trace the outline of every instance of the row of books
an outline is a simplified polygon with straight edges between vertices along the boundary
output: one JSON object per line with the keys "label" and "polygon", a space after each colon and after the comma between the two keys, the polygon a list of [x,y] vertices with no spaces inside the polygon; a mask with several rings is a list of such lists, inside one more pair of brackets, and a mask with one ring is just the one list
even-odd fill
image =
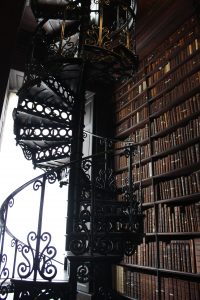
{"label": "row of books", "polygon": [[[158,241],[159,253],[159,268],[173,270],[181,272],[198,273],[200,272],[200,238],[194,238],[196,239],[183,240]],[[147,242],[144,238],[144,242],[137,246],[136,252],[130,256],[125,256],[122,261],[123,264],[133,265],[137,265],[156,268],[158,266],[157,249],[157,244],[155,241],[151,242]]]}
{"label": "row of books", "polygon": [[188,44],[188,40],[189,41],[193,38],[199,33],[199,29],[198,22],[196,17],[192,17],[188,22],[188,20],[179,28],[167,39],[158,47],[154,50],[154,53],[152,53],[148,56],[145,59],[143,64],[148,66],[147,67],[147,71],[148,73],[153,71],[161,64],[165,61],[169,60],[172,56],[181,50],[181,48]]}
{"label": "row of books", "polygon": [[[138,94],[142,94],[139,100],[135,100],[131,105],[131,107],[127,107],[127,109],[120,111],[117,115],[117,120],[120,120],[132,111],[136,109],[146,102],[147,98],[147,95],[143,93],[147,89],[147,85],[149,87],[157,81],[164,75],[177,66],[178,66],[191,55],[196,51],[200,49],[200,37],[193,37],[192,41],[174,57],[159,67],[158,70],[148,77],[147,82],[144,76],[143,80],[137,85],[135,85],[136,80],[127,83],[120,91],[120,97],[115,96],[120,100],[116,102],[116,108],[118,109],[123,107],[127,103],[134,99]],[[193,59],[192,61],[188,62],[188,63],[191,68],[191,63],[195,64]],[[198,56],[194,60],[198,62]],[[185,74],[181,71],[182,76]],[[186,68],[189,67],[185,63]]]}
{"label": "row of books", "polygon": [[176,197],[179,197],[200,193],[200,174],[199,172],[195,172],[187,176],[182,176],[166,181],[160,181],[157,185],[157,194],[158,200],[172,199]]}
{"label": "row of books", "polygon": [[130,126],[133,126],[139,123],[148,118],[149,114],[148,108],[146,105],[145,107],[137,111],[135,114],[131,115],[130,120]]}
{"label": "row of books", "polygon": [[[200,111],[200,103],[199,94],[197,94],[178,105],[160,115],[157,119],[156,117],[151,124],[151,130],[152,134],[155,134],[166,129],[167,128],[175,125],[179,122],[185,120],[183,119],[187,118],[193,114]],[[198,136],[199,132],[198,130],[196,136]]]}
{"label": "row of books", "polygon": [[[177,128],[176,130],[171,133],[164,136],[164,137],[153,140],[153,154],[158,154],[158,153],[166,151],[175,146],[183,144],[196,138],[200,136],[200,116],[196,118],[195,119],[189,120],[186,126]],[[150,144],[148,144],[140,146],[140,151],[136,152],[134,159],[136,162],[147,158],[150,157]],[[116,158],[116,167],[120,169],[126,167],[127,165],[127,160],[123,156]],[[143,133],[143,138],[144,140],[147,136],[147,127],[146,125],[145,130],[138,130],[139,133],[136,137],[137,132],[135,132],[135,137],[132,136],[131,140],[135,139],[139,139],[139,134]],[[153,129],[157,131],[157,124],[155,129],[155,125]],[[153,124],[159,123],[158,119],[156,119],[157,121]],[[162,115],[162,118],[164,118],[164,115]],[[162,126],[158,126],[160,130],[160,128]],[[165,123],[163,120],[163,124],[166,124]],[[171,123],[169,126],[172,125]]]}
{"label": "row of books", "polygon": [[144,218],[143,222],[144,226],[144,232],[147,233],[154,233],[156,231],[155,222],[155,208],[153,207],[146,209],[143,213],[145,217]]}
{"label": "row of books", "polygon": [[[157,48],[156,53],[150,55],[150,57],[146,59],[145,65],[147,63],[146,71],[147,70],[146,74],[152,71],[159,65],[160,71],[164,72],[164,74],[171,70],[174,66],[173,60],[177,60],[178,54],[173,58],[171,58],[174,52],[174,51],[179,53],[182,55],[181,53],[187,50],[188,54],[189,55],[193,54],[193,52],[199,49],[199,29],[195,18],[191,18],[193,19],[192,24],[192,28],[186,35],[179,38],[177,42],[170,47],[169,44],[170,44],[168,40],[165,41],[165,43],[161,44],[159,48]],[[133,95],[129,96],[129,92],[133,90],[136,83],[139,82],[138,87],[139,85],[138,92],[139,93],[146,89],[146,81],[144,78],[144,83],[140,82],[145,76],[145,74],[142,67],[140,67],[140,71],[132,78],[116,90],[115,95],[115,99],[118,104],[120,102],[117,100],[124,96],[125,100],[123,101],[130,101],[133,97]],[[158,55],[160,51],[160,57],[156,58]],[[161,74],[159,74],[158,78],[154,80],[159,79]],[[125,103],[121,103],[120,107]],[[157,61],[160,59],[160,62]],[[180,64],[180,61],[177,63]],[[183,50],[179,49],[183,48]]]}
{"label": "row of books", "polygon": [[[158,154],[166,151],[178,145],[184,144],[197,138],[200,136],[200,116],[196,118],[189,121],[186,126],[182,127],[178,127],[175,131],[164,136],[165,137],[158,138],[152,141],[153,145],[153,154]],[[153,130],[157,132],[157,130],[161,131],[161,127],[165,127],[172,126],[171,121],[172,120],[169,116],[171,112],[166,113],[152,123]],[[140,150],[135,153],[134,158],[134,162],[138,162],[151,156],[150,144],[140,145]],[[115,165],[117,169],[121,169],[127,167],[127,158],[124,156],[116,156],[115,160],[116,164]],[[174,110],[177,114],[177,120],[181,121],[181,112],[187,111],[187,109],[184,109],[182,104],[182,106],[177,106]],[[165,118],[168,121],[160,121]],[[186,113],[186,117],[187,115],[189,113]],[[186,105],[187,107],[188,101]],[[159,124],[159,126],[156,125]],[[175,120],[174,123],[175,125]]]}
{"label": "row of books", "polygon": [[149,124],[145,124],[144,126],[140,128],[135,130],[130,134],[129,139],[135,143],[141,143],[149,138]]}
{"label": "row of books", "polygon": [[[197,163],[200,161],[200,144],[198,143],[197,143],[183,150],[180,150],[175,153],[166,156],[156,161],[154,161],[154,175],[159,175],[165,173],[166,173],[179,169],[191,166],[192,164]],[[149,169],[148,166],[147,169]]]}
{"label": "row of books", "polygon": [[[151,123],[152,134],[156,134],[161,130],[167,128],[168,124],[175,124],[179,121],[181,121],[183,117],[186,118],[190,113],[195,113],[199,112],[200,94],[198,93],[186,100],[182,106],[180,105],[163,114],[158,118],[153,119]],[[150,105],[150,116],[154,114],[155,112],[164,108],[165,107],[169,106],[172,101],[177,98],[187,94],[188,92],[192,90],[200,84],[200,72],[197,72],[178,85],[168,93],[165,94],[161,97],[154,101]],[[134,127],[137,123],[137,116],[134,120],[130,117],[116,127],[116,135],[122,135],[124,131],[128,130],[130,127]],[[148,124],[145,124],[145,127],[138,129],[131,136],[134,142],[140,142],[144,139],[147,139],[149,135],[148,128]],[[178,112],[178,115],[175,114]]]}
{"label": "row of books", "polygon": [[[197,143],[183,150],[177,151],[177,152],[164,157],[153,162],[154,170],[154,175],[161,175],[179,169],[192,166],[190,165],[195,163],[194,162],[198,163],[200,160],[200,144]],[[152,168],[152,162],[149,162],[143,165],[139,165],[135,164],[132,168],[132,174],[133,182],[135,182],[147,179],[151,177],[153,173]],[[127,183],[128,173],[126,170],[116,175],[116,181],[117,187],[125,186]],[[195,185],[193,184],[188,188],[193,191],[196,188],[191,186]],[[191,184],[188,180],[187,185]]]}
{"label": "row of books", "polygon": [[184,144],[197,138],[200,136],[200,116],[196,118],[191,120],[183,127],[179,127],[174,131],[172,133],[168,134],[163,137],[153,140],[153,153],[156,154],[166,151],[178,145]]}
{"label": "row of books", "polygon": [[160,241],[159,244],[160,268],[176,270],[177,271],[195,273],[199,273],[200,269],[199,259],[200,253],[200,240],[198,237],[197,239],[185,240],[178,240],[167,242]]}
{"label": "row of books", "polygon": [[[200,204],[199,202],[197,203],[193,203],[189,205],[173,206],[168,206],[164,204],[158,206],[158,232],[200,232]],[[154,224],[153,220],[155,212],[148,209],[146,213],[145,213],[147,220],[147,224],[149,224],[148,231],[145,232],[153,232],[155,227]]]}
{"label": "row of books", "polygon": [[161,300],[172,300],[170,299],[179,300],[199,300],[200,298],[200,283],[187,280],[183,280],[175,278],[167,277],[161,277]]}
{"label": "row of books", "polygon": [[[151,163],[149,163],[140,167],[136,166],[138,165],[133,166],[132,173],[132,179],[133,183],[136,182],[146,179],[150,177],[150,172],[152,172],[153,171],[148,171],[152,169]],[[127,172],[126,170],[122,172],[117,174],[115,177],[116,181],[116,184],[117,188],[125,187],[127,185],[128,179],[128,170]]]}
{"label": "row of books", "polygon": [[121,85],[116,88],[114,98],[115,101],[119,102],[123,99],[120,99],[125,95],[127,96],[130,90],[134,87],[136,83],[141,82],[145,75],[143,68],[139,65],[139,68],[136,74],[127,81]]}
{"label": "row of books", "polygon": [[124,96],[117,102],[116,103],[115,108],[117,112],[116,117],[117,115],[116,120],[119,121],[125,116],[128,114],[122,109],[129,105],[130,102],[131,106],[131,110],[130,111],[132,112],[140,107],[146,103],[147,103],[148,96],[147,98],[147,92],[144,92],[139,95],[133,100],[133,96],[131,92],[127,93],[129,94],[122,95]]}
{"label": "row of books", "polygon": [[[188,92],[192,91],[193,89],[194,88],[198,86],[198,73],[196,73],[190,76],[189,76],[180,83],[178,84],[172,89],[161,96],[157,99],[151,102],[150,107],[150,115],[154,114],[154,113],[158,112],[163,109],[166,110],[169,106],[170,105],[174,104],[174,100],[184,96],[188,94]],[[195,97],[199,98],[199,94],[196,94]],[[196,99],[192,100],[195,101],[195,100]]]}
{"label": "row of books", "polygon": [[156,276],[148,274],[144,274],[136,272],[133,271],[125,267],[118,265],[114,266],[113,267],[113,288],[119,293],[136,300],[148,300],[146,299],[156,300],[158,296],[157,281]]}
{"label": "row of books", "polygon": [[[149,115],[148,108],[146,105],[145,107],[144,107],[136,112],[136,113],[131,115],[129,121],[128,120],[129,126],[132,126],[142,121],[143,120],[145,120],[148,116]],[[131,113],[131,106],[129,105],[125,107],[122,111],[123,112],[122,115],[120,110],[120,118],[122,119]],[[117,116],[119,117],[119,113]]]}
{"label": "row of books", "polygon": [[[135,196],[136,194],[136,199],[141,203],[146,203],[153,202],[153,187],[151,184],[150,186],[139,188],[138,189],[134,191]],[[125,201],[124,195],[122,190],[122,193],[117,195],[117,199],[115,200],[120,201]]]}
{"label": "row of books", "polygon": [[[133,131],[132,132],[129,138],[135,143],[139,143],[145,140],[149,137],[149,124],[145,123],[147,124],[145,124],[139,128]],[[120,136],[132,126],[130,118],[127,119],[116,127],[116,136],[118,137]]]}
{"label": "row of books", "polygon": [[[176,107],[172,110],[168,111],[169,117],[169,121],[165,114],[159,117],[165,119],[161,121],[161,125],[166,126],[169,122],[173,123],[177,121],[176,119],[180,120],[182,116],[185,117],[190,113],[198,111],[200,106],[198,96],[198,94],[188,100],[183,104]],[[147,102],[147,94],[142,94],[139,99],[136,99],[129,103],[118,112],[116,114],[116,121],[118,122],[133,112],[145,103]],[[129,126],[133,126],[144,119],[148,117],[148,111],[146,106],[144,108],[136,112],[131,118],[131,122],[129,122]],[[167,93],[163,98],[158,100],[151,104],[150,113],[154,113],[158,108],[162,108],[165,103],[169,105],[168,97]],[[185,80],[184,82],[177,86],[170,92],[170,96],[176,96],[173,94],[182,94],[181,90],[183,86],[188,84],[188,80]],[[176,110],[178,110],[178,115],[176,115]],[[157,132],[156,128],[153,132]],[[121,104],[124,103],[125,101],[119,103]],[[196,80],[198,76],[195,75]],[[190,78],[193,79],[194,75]],[[171,80],[170,80],[166,82],[171,82]],[[133,99],[133,96],[130,97]],[[156,123],[154,126],[156,127]]]}
{"label": "row of books", "polygon": [[194,281],[171,277],[166,277],[162,276],[160,282],[161,280],[161,287],[160,291],[161,297],[159,297],[158,280],[156,276],[154,275],[142,273],[137,272],[125,266],[116,265],[118,266],[113,266],[113,288],[118,292],[132,299],[137,300],[159,300],[157,299],[166,300],[172,300],[170,299],[179,300],[200,300],[200,283]]}
{"label": "row of books", "polygon": [[[125,260],[124,262],[129,263],[132,261],[136,262],[136,264],[141,266],[156,267],[157,265],[156,242],[146,242],[145,237],[144,240],[140,245],[138,245],[136,250],[134,254],[126,259]],[[129,261],[127,262],[126,260],[127,260]]]}
{"label": "row of books", "polygon": [[184,48],[180,51],[176,53],[176,55],[171,58],[170,59],[170,60],[159,66],[158,70],[148,77],[148,87],[149,87],[157,81],[163,76],[168,73],[172,69],[177,67],[190,57],[193,54],[200,49],[200,38],[198,37],[193,37],[193,40]]}
{"label": "row of books", "polygon": [[124,96],[120,101],[116,103],[116,121],[119,122],[129,114],[132,112],[133,112],[139,108],[146,103],[147,103],[147,99],[148,99],[146,91],[133,100],[133,96],[131,92],[127,95],[124,95]]}
{"label": "row of books", "polygon": [[150,90],[150,96],[151,98],[155,97],[161,93],[162,92],[176,84],[178,84],[179,81],[189,74],[196,68],[199,66],[200,59],[200,55],[199,53],[194,57],[193,57],[184,64],[182,65],[173,72],[170,72],[170,74],[166,76],[161,80],[152,88]]}
{"label": "row of books", "polygon": [[145,120],[146,120],[149,115],[148,108],[146,105],[144,108],[138,111],[137,112],[137,113],[132,115],[121,124],[117,127],[117,134],[128,129]]}

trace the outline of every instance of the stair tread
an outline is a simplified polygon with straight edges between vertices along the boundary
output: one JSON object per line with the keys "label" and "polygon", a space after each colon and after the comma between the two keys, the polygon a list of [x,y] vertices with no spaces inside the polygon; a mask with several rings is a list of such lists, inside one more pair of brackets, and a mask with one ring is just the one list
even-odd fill
{"label": "stair tread", "polygon": [[[56,105],[61,108],[69,108],[70,101],[68,104],[67,101],[67,96],[71,96],[70,100],[72,105],[74,97],[71,92],[61,85],[62,84],[52,76],[50,76],[44,81],[42,81],[38,83],[34,80],[23,86],[18,93],[19,97],[23,99],[24,98],[28,98],[31,100],[35,101],[35,100],[42,103],[50,105],[52,104]],[[62,87],[61,91],[59,88]]]}

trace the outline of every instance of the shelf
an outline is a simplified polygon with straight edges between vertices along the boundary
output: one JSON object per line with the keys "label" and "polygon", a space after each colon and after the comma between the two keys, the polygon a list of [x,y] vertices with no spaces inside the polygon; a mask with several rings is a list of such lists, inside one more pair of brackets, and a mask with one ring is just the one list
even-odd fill
{"label": "shelf", "polygon": [[[176,97],[172,102],[167,105],[166,105],[161,109],[153,113],[150,113],[150,120],[159,116],[165,112],[178,105],[183,102],[187,99],[191,97],[197,93],[200,92],[200,87],[198,86],[191,90],[187,93],[181,96]],[[152,102],[151,100],[150,102]]]}
{"label": "shelf", "polygon": [[157,236],[159,238],[167,238],[171,240],[176,239],[174,240],[181,239],[186,239],[190,238],[189,239],[193,238],[198,237],[200,238],[200,232],[161,232],[157,233],[159,232],[156,232],[152,233],[146,233],[145,236],[148,237],[152,237]]}
{"label": "shelf", "polygon": [[193,113],[189,116],[185,118],[184,118],[179,122],[178,122],[174,125],[169,126],[168,128],[164,129],[163,130],[152,135],[151,136],[152,139],[156,139],[160,137],[162,137],[168,134],[169,133],[173,132],[174,130],[180,127],[182,127],[186,124],[191,120],[194,119],[200,115],[200,112],[198,111],[194,113]]}
{"label": "shelf", "polygon": [[154,96],[149,99],[149,103],[150,103],[159,98],[164,94],[165,94],[170,91],[172,90],[178,85],[190,76],[199,70],[199,65],[195,67],[192,71],[188,72],[188,74],[183,76],[184,77],[179,78],[176,82],[174,82],[171,86],[167,87],[160,92],[155,96]]}
{"label": "shelf", "polygon": [[145,124],[149,122],[149,118],[145,118],[147,119],[143,120],[137,124],[130,127],[122,132],[116,134],[116,136],[117,138],[127,135],[133,131],[143,127]]}
{"label": "shelf", "polygon": [[[139,111],[143,108],[148,105],[147,101],[146,103],[144,103],[138,107],[138,108],[131,112],[121,119],[117,121],[118,126],[119,125],[124,121]],[[132,100],[128,102],[123,108],[127,105],[131,103],[130,102],[134,101]],[[121,110],[120,108],[119,112]]]}
{"label": "shelf", "polygon": [[[199,201],[200,199],[200,193],[195,193],[197,194],[192,194],[191,196],[191,194],[178,197],[169,199],[157,200],[159,201],[154,202],[155,205],[164,204],[175,205],[179,205],[185,203],[192,203],[192,201]],[[145,205],[145,204],[146,203],[142,204]]]}
{"label": "shelf", "polygon": [[[142,146],[143,156],[140,162],[137,155],[132,165],[134,178],[149,177],[135,182],[135,187],[141,188],[142,206],[144,216],[143,230],[140,241],[134,254],[124,257],[124,262],[118,264],[127,271],[123,276],[129,276],[130,283],[139,282],[138,286],[144,293],[138,295],[141,300],[154,299],[162,300],[170,295],[176,286],[176,299],[182,299],[180,288],[187,289],[188,295],[192,295],[192,288],[198,294],[197,298],[200,298],[200,214],[200,159],[199,155],[200,115],[200,26],[197,26],[198,21],[196,17],[191,17],[197,21],[187,21],[183,31],[181,26],[177,34],[162,43],[155,51],[149,61],[145,60],[141,62],[144,72],[143,78],[131,87],[129,95],[128,91],[124,96],[130,99],[119,111],[120,120],[116,122],[117,137],[132,138],[138,145]],[[117,178],[120,185],[123,179],[127,176],[128,169],[124,160],[118,160]],[[138,108],[134,110],[134,101],[144,101],[144,97],[138,95],[131,98],[139,91],[138,85],[145,82],[140,88],[140,92],[147,85],[145,92],[148,100]],[[131,299],[131,292],[126,282],[127,296],[123,295],[124,299]],[[136,122],[136,116],[147,116],[143,122]],[[173,268],[173,270],[162,268],[161,267]],[[138,262],[145,265],[147,266],[137,265]],[[131,91],[135,86],[138,90]],[[190,31],[194,27],[196,32]],[[196,287],[192,283],[199,283]],[[126,281],[128,277],[124,277]]]}
{"label": "shelf", "polygon": [[[170,56],[172,57],[176,56],[178,52],[184,48],[185,47],[180,46],[176,47],[176,43],[182,39],[185,35],[185,31],[181,31],[181,33],[177,34],[177,40],[176,38],[173,42],[169,41],[170,42],[165,44],[167,45],[161,53],[161,49],[157,50],[156,55],[152,54],[150,60],[149,58],[147,63],[146,61],[145,67],[148,68],[148,66],[152,64],[152,62],[157,61],[161,56],[162,58],[163,53],[164,51],[164,53],[169,51],[169,49],[175,48],[173,55]],[[157,65],[154,69],[147,73],[148,75],[155,72],[163,62],[159,64],[157,64]],[[184,45],[186,45],[186,46],[191,42],[194,37],[193,35],[190,41],[190,38],[188,43],[187,41]],[[193,29],[198,26],[198,23],[194,24],[190,27]],[[171,60],[170,59],[169,55],[166,60],[167,61]],[[189,28],[186,29],[189,30]],[[195,37],[196,39],[196,34]]]}
{"label": "shelf", "polygon": [[121,263],[117,265],[123,266],[128,269],[132,269],[135,270],[140,271],[143,273],[157,274],[157,272],[164,275],[168,275],[171,277],[177,276],[180,277],[185,277],[193,279],[200,279],[200,274],[198,273],[193,273],[177,271],[172,270],[168,269],[165,269],[153,267],[144,266],[134,265],[123,263]]}
{"label": "shelf", "polygon": [[[189,61],[193,59],[193,57],[194,57],[200,53],[200,50],[196,50],[194,53],[188,56],[187,57],[185,60],[180,63],[179,63],[175,66],[170,69],[169,72],[164,73],[161,77],[152,84],[149,87],[148,85],[148,89],[152,89],[154,87],[161,81],[166,77],[171,74],[175,72],[178,68],[182,66]],[[153,75],[156,72],[152,72]],[[171,59],[168,59],[168,63],[170,60]],[[161,66],[158,66],[158,70],[159,68]],[[149,73],[147,76],[149,77]],[[182,50],[185,48],[180,49]]]}
{"label": "shelf", "polygon": [[[165,151],[152,155],[151,158],[154,159],[160,158],[176,152],[180,150],[182,150],[194,144],[199,143],[199,137],[197,137],[193,139],[185,142],[186,143],[180,143],[182,144],[172,146],[172,147]],[[141,162],[142,164],[142,161]]]}

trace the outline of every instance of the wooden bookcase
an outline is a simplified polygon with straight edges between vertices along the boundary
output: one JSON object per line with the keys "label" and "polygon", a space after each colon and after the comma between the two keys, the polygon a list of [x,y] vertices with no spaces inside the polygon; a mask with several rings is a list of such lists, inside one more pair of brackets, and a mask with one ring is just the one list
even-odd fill
{"label": "wooden bookcase", "polygon": [[[114,100],[116,112],[116,138],[128,140],[138,144],[140,155],[135,154],[133,166],[133,176],[135,183],[141,186],[142,204],[144,215],[144,234],[143,241],[132,256],[125,256],[120,264],[113,266],[113,286],[123,299],[152,300],[156,299],[161,300],[177,299],[186,300],[200,299],[200,27],[196,16],[192,16],[185,22],[157,48],[141,62],[139,70],[135,77],[124,83],[116,89]],[[120,189],[127,175],[127,161],[122,157],[116,161],[117,175],[117,184]]]}

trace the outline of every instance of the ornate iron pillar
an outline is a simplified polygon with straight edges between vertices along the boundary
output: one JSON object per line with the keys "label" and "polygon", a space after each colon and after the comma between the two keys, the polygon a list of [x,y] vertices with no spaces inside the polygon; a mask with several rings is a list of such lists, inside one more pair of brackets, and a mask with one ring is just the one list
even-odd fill
{"label": "ornate iron pillar", "polygon": [[80,193],[80,176],[81,164],[82,152],[83,136],[84,118],[85,96],[85,86],[84,81],[85,65],[83,62],[80,68],[79,86],[78,89],[74,108],[74,112],[72,115],[74,127],[73,130],[72,144],[71,151],[71,159],[72,165],[70,169],[69,178],[68,201],[68,208],[66,234],[66,250],[69,251],[69,236],[74,230],[74,225],[78,218],[79,211]]}

